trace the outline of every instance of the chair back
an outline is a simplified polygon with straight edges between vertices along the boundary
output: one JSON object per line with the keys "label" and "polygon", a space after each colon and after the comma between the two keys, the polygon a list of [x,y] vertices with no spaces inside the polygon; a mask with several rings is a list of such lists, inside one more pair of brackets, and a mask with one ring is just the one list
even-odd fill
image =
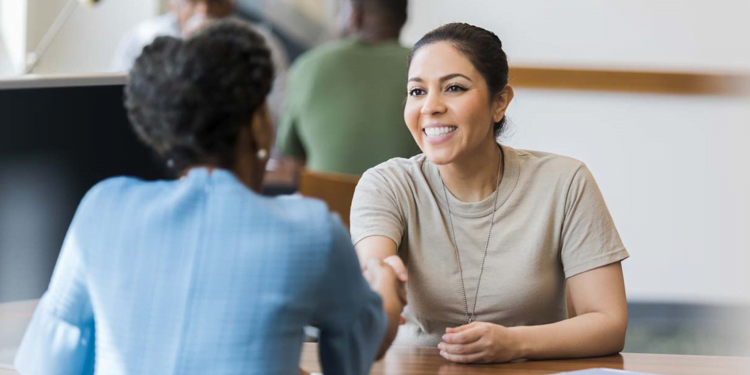
{"label": "chair back", "polygon": [[360,178],[358,175],[352,175],[322,172],[303,171],[300,178],[299,191],[303,196],[311,197],[320,199],[327,203],[330,210],[337,213],[346,227],[349,228],[350,210],[351,204],[356,186]]}

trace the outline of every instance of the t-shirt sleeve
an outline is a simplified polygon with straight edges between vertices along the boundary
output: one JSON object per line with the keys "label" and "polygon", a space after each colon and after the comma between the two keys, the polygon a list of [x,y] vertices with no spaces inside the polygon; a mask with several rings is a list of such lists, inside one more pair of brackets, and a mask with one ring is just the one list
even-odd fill
{"label": "t-shirt sleeve", "polygon": [[386,236],[395,242],[399,247],[405,230],[405,222],[399,203],[396,191],[391,182],[378,169],[369,169],[361,178],[355,190],[352,202],[350,216],[350,229],[352,236],[352,240],[355,245],[364,238],[372,236]]}
{"label": "t-shirt sleeve", "polygon": [[48,289],[40,300],[25,334],[15,359],[15,367],[22,375],[47,374],[94,374],[94,317],[85,275],[85,267],[81,245],[79,239],[82,231],[79,227],[80,208],[68,232],[62,248]]}
{"label": "t-shirt sleeve", "polygon": [[[285,91],[285,96],[280,115],[277,130],[276,147],[281,153],[295,158],[302,159],[306,157],[306,152],[298,131],[299,121],[299,112],[297,102],[296,104],[297,96],[294,94],[300,91],[298,87],[297,90],[291,89]],[[286,78],[286,84],[288,88],[294,88],[294,83],[300,80],[294,78],[298,75],[299,67],[294,64]]]}
{"label": "t-shirt sleeve", "polygon": [[622,242],[594,177],[585,165],[581,164],[572,179],[566,198],[565,216],[561,236],[562,241],[561,256],[566,278],[600,267],[627,259],[629,255]]}
{"label": "t-shirt sleeve", "polygon": [[363,276],[349,236],[337,216],[330,216],[332,235],[331,248],[328,255],[314,319],[320,324],[321,331],[319,346],[321,366],[324,374],[340,374],[344,375],[367,374],[375,358],[387,329],[387,317],[383,309],[381,297],[371,289]]}

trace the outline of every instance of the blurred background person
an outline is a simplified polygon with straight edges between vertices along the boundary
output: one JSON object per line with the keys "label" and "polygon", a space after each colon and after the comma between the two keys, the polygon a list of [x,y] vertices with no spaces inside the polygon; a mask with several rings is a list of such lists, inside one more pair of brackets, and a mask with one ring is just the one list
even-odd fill
{"label": "blurred background person", "polygon": [[274,130],[265,101],[274,75],[269,51],[261,35],[238,21],[221,21],[208,26],[186,40],[169,37],[157,38],[137,60],[126,89],[126,106],[137,135],[183,176],[175,181],[148,181],[124,177],[109,179],[92,188],[81,203],[69,229],[48,290],[39,302],[14,363],[21,374],[85,374],[118,371],[130,373],[183,374],[229,373],[296,374],[304,335],[302,327],[315,322],[321,326],[320,357],[323,370],[331,374],[367,374],[374,358],[382,356],[394,338],[405,301],[404,288],[387,262],[372,261],[364,279],[347,231],[322,202],[309,199],[272,199],[258,195]]}
{"label": "blurred background person", "polygon": [[[167,0],[169,12],[151,19],[145,20],[123,36],[118,44],[113,57],[110,70],[114,72],[128,71],[132,66],[144,47],[152,42],[159,36],[169,36],[177,38],[186,37],[211,21],[233,16],[237,10],[236,0]],[[289,61],[285,48],[279,39],[264,25],[260,23],[250,23],[251,27],[263,36],[272,52],[275,71],[274,84],[268,99],[269,109],[274,120],[278,119],[278,115],[284,98],[285,79]]]}
{"label": "blurred background person", "polygon": [[297,160],[311,170],[317,171],[359,175],[369,168],[393,157],[409,157],[419,152],[403,122],[405,68],[409,49],[399,44],[400,32],[407,19],[407,0],[350,0],[347,19],[347,37],[321,46],[301,56],[290,69],[287,96],[279,125],[277,145],[280,152]]}

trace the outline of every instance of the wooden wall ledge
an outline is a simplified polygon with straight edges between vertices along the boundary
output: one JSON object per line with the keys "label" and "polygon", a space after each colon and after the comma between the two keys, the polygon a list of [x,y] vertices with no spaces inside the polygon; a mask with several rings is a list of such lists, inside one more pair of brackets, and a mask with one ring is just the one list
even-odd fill
{"label": "wooden wall ledge", "polygon": [[517,67],[510,70],[510,84],[516,87],[526,87],[550,89],[612,91],[623,92],[656,93],[670,94],[750,96],[750,75],[731,75],[688,73],[656,72],[624,71],[590,70],[544,68]]}

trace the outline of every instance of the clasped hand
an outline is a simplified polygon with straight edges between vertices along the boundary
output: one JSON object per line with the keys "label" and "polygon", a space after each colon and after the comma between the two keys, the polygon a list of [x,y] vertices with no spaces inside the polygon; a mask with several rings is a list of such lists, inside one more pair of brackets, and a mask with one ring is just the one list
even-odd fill
{"label": "clasped hand", "polygon": [[447,328],[445,333],[442,337],[442,341],[438,346],[441,356],[453,362],[466,363],[497,363],[506,362],[520,358],[518,341],[511,329],[500,325],[482,322],[474,322],[454,328]]}
{"label": "clasped hand", "polygon": [[[394,282],[395,291],[400,303],[400,312],[407,303],[405,284],[408,280],[407,270],[400,257],[394,255],[386,258],[381,261],[374,258],[368,261],[363,268],[364,275],[371,287],[382,295],[387,291],[393,289],[382,284],[390,284]],[[400,324],[405,324],[405,319],[402,315]]]}

